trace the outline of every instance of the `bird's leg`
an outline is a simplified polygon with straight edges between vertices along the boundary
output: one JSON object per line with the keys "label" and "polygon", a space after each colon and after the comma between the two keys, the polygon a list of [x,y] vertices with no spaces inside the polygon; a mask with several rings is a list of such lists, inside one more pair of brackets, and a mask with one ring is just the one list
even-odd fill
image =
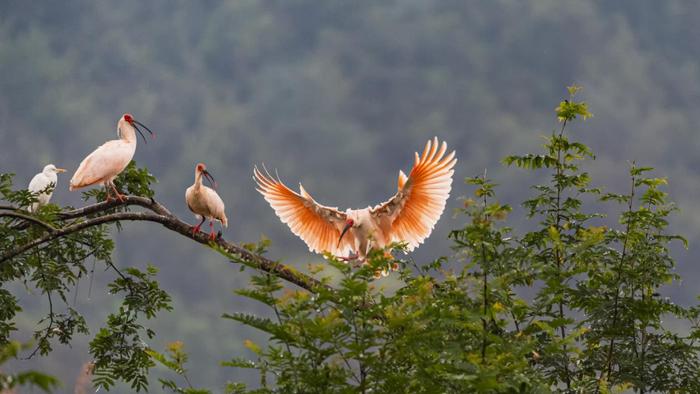
{"label": "bird's leg", "polygon": [[204,222],[207,219],[204,217],[202,217],[202,219],[200,223],[193,227],[192,234],[194,237],[200,230],[201,226]]}
{"label": "bird's leg", "polygon": [[364,257],[356,256],[353,262],[353,268],[359,268],[364,265],[367,264],[367,260],[366,257]]}
{"label": "bird's leg", "polygon": [[109,184],[114,192],[116,196],[116,200],[117,198],[122,203],[126,201],[125,198],[126,196],[122,194],[120,194],[115,185],[112,181],[109,181]]}
{"label": "bird's leg", "polygon": [[352,252],[346,257],[340,256],[337,257],[340,261],[349,262],[357,259],[359,254]]}
{"label": "bird's leg", "polygon": [[223,224],[224,223],[220,222],[220,226],[221,230],[217,233],[217,238],[222,238],[224,227],[223,228]]}
{"label": "bird's leg", "polygon": [[112,200],[110,193],[110,188],[108,183],[106,181],[104,184],[106,195],[106,202],[111,202]]}
{"label": "bird's leg", "polygon": [[215,235],[213,227],[213,220],[210,220],[210,232],[209,239],[212,241],[216,240],[215,239]]}

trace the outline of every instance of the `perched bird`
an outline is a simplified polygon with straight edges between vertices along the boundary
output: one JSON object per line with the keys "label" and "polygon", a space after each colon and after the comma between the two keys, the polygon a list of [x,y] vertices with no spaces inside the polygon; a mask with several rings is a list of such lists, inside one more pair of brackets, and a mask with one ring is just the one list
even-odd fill
{"label": "perched bird", "polygon": [[447,147],[445,142],[440,143],[437,138],[427,142],[422,155],[415,154],[415,163],[408,177],[400,170],[398,178],[398,191],[391,199],[379,205],[356,210],[352,209],[341,212],[336,208],[319,204],[300,186],[300,192],[296,193],[267,172],[263,173],[255,166],[254,177],[259,191],[270,204],[280,219],[289,226],[292,232],[304,240],[312,252],[327,252],[344,259],[345,252],[352,252],[345,260],[359,259],[364,261],[369,251],[375,248],[382,249],[392,242],[407,242],[409,252],[417,247],[431,232],[443,212],[451,188],[453,168],[457,160],[454,151],[445,156]]}
{"label": "perched bird", "polygon": [[117,132],[119,139],[106,142],[86,157],[81,163],[70,182],[70,191],[101,183],[106,187],[107,201],[111,200],[110,191],[113,191],[117,199],[124,202],[124,196],[118,192],[113,181],[127,166],[133,158],[137,142],[136,132],[137,130],[146,143],[145,137],[139,126],[141,126],[153,136],[153,132],[148,127],[137,121],[129,114],[124,114],[117,123]]}
{"label": "perched bird", "polygon": [[202,178],[206,178],[212,187],[216,188],[216,182],[204,163],[198,163],[195,167],[195,177],[194,184],[187,189],[185,195],[186,202],[190,210],[199,218],[201,217],[201,222],[193,228],[193,235],[200,231],[202,225],[207,218],[210,222],[210,239],[214,241],[215,237],[213,227],[213,221],[217,220],[221,223],[223,232],[223,227],[227,227],[227,218],[225,214],[225,206],[223,201],[214,189],[203,185]]}
{"label": "perched bird", "polygon": [[48,164],[43,169],[43,171],[35,175],[30,182],[28,186],[28,189],[31,193],[36,195],[38,201],[32,204],[29,208],[29,212],[35,212],[39,207],[44,206],[49,203],[54,190],[57,184],[57,174],[67,171],[61,168],[57,168],[54,164]]}

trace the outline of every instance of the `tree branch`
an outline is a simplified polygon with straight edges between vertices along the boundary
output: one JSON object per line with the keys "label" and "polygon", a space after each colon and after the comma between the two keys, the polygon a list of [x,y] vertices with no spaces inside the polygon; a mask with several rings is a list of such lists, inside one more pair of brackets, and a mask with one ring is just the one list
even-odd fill
{"label": "tree branch", "polygon": [[[56,231],[56,228],[49,224],[33,216],[27,215],[20,213],[16,213],[20,210],[16,210],[15,212],[0,212],[0,217],[10,217],[19,219],[39,225],[51,232]],[[26,227],[20,225],[15,229],[23,229]],[[0,209],[5,209],[3,208],[0,207]]]}
{"label": "tree branch", "polygon": [[214,241],[210,241],[207,234],[199,233],[192,235],[193,226],[181,220],[162,205],[152,199],[135,196],[126,196],[124,202],[114,201],[102,202],[58,214],[60,221],[83,218],[90,215],[102,213],[115,208],[133,205],[145,208],[152,212],[116,212],[94,217],[59,228],[54,228],[52,232],[23,245],[18,246],[0,256],[0,265],[22,254],[31,249],[60,238],[89,228],[105,224],[123,221],[146,221],[158,223],[169,229],[201,244],[209,246],[228,258],[253,268],[267,272],[307,290],[315,293],[320,286],[329,287],[312,277],[299,272],[291,267],[271,260],[228,242],[220,237]]}

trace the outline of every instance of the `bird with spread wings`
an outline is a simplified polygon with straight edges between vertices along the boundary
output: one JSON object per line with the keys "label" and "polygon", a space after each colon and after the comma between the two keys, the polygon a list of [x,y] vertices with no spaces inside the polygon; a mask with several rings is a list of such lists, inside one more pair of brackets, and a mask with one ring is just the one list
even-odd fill
{"label": "bird with spread wings", "polygon": [[435,138],[428,141],[421,155],[415,152],[415,162],[407,177],[401,170],[398,177],[398,189],[395,195],[382,204],[362,209],[348,209],[343,213],[335,207],[324,206],[315,201],[301,185],[299,193],[292,190],[267,172],[254,167],[254,178],[260,192],[281,220],[288,225],[293,233],[301,238],[313,252],[321,253],[328,252],[337,257],[364,260],[371,249],[381,249],[393,242],[406,242],[409,252],[417,247],[429,236],[443,212],[450,192],[456,159],[454,151],[446,155],[447,145]]}

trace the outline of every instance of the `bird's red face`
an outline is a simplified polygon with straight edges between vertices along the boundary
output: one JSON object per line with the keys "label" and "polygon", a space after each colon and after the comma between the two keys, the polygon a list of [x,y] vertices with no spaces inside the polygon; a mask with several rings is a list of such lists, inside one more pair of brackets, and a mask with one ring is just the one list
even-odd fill
{"label": "bird's red face", "polygon": [[198,163],[196,166],[196,172],[203,175],[201,176],[208,181],[212,187],[216,189],[218,185],[214,179],[214,178],[207,169],[206,165],[203,163]]}
{"label": "bird's red face", "polygon": [[344,227],[339,238],[338,243],[338,248],[344,236],[347,232],[348,230],[354,226],[354,220],[352,219],[347,219]]}
{"label": "bird's red face", "polygon": [[139,126],[143,128],[150,134],[153,139],[155,139],[155,133],[153,132],[146,126],[140,122],[134,119],[132,115],[126,112],[123,116],[124,121],[128,123],[136,129],[143,139],[145,144],[147,141],[143,132],[139,127]]}

